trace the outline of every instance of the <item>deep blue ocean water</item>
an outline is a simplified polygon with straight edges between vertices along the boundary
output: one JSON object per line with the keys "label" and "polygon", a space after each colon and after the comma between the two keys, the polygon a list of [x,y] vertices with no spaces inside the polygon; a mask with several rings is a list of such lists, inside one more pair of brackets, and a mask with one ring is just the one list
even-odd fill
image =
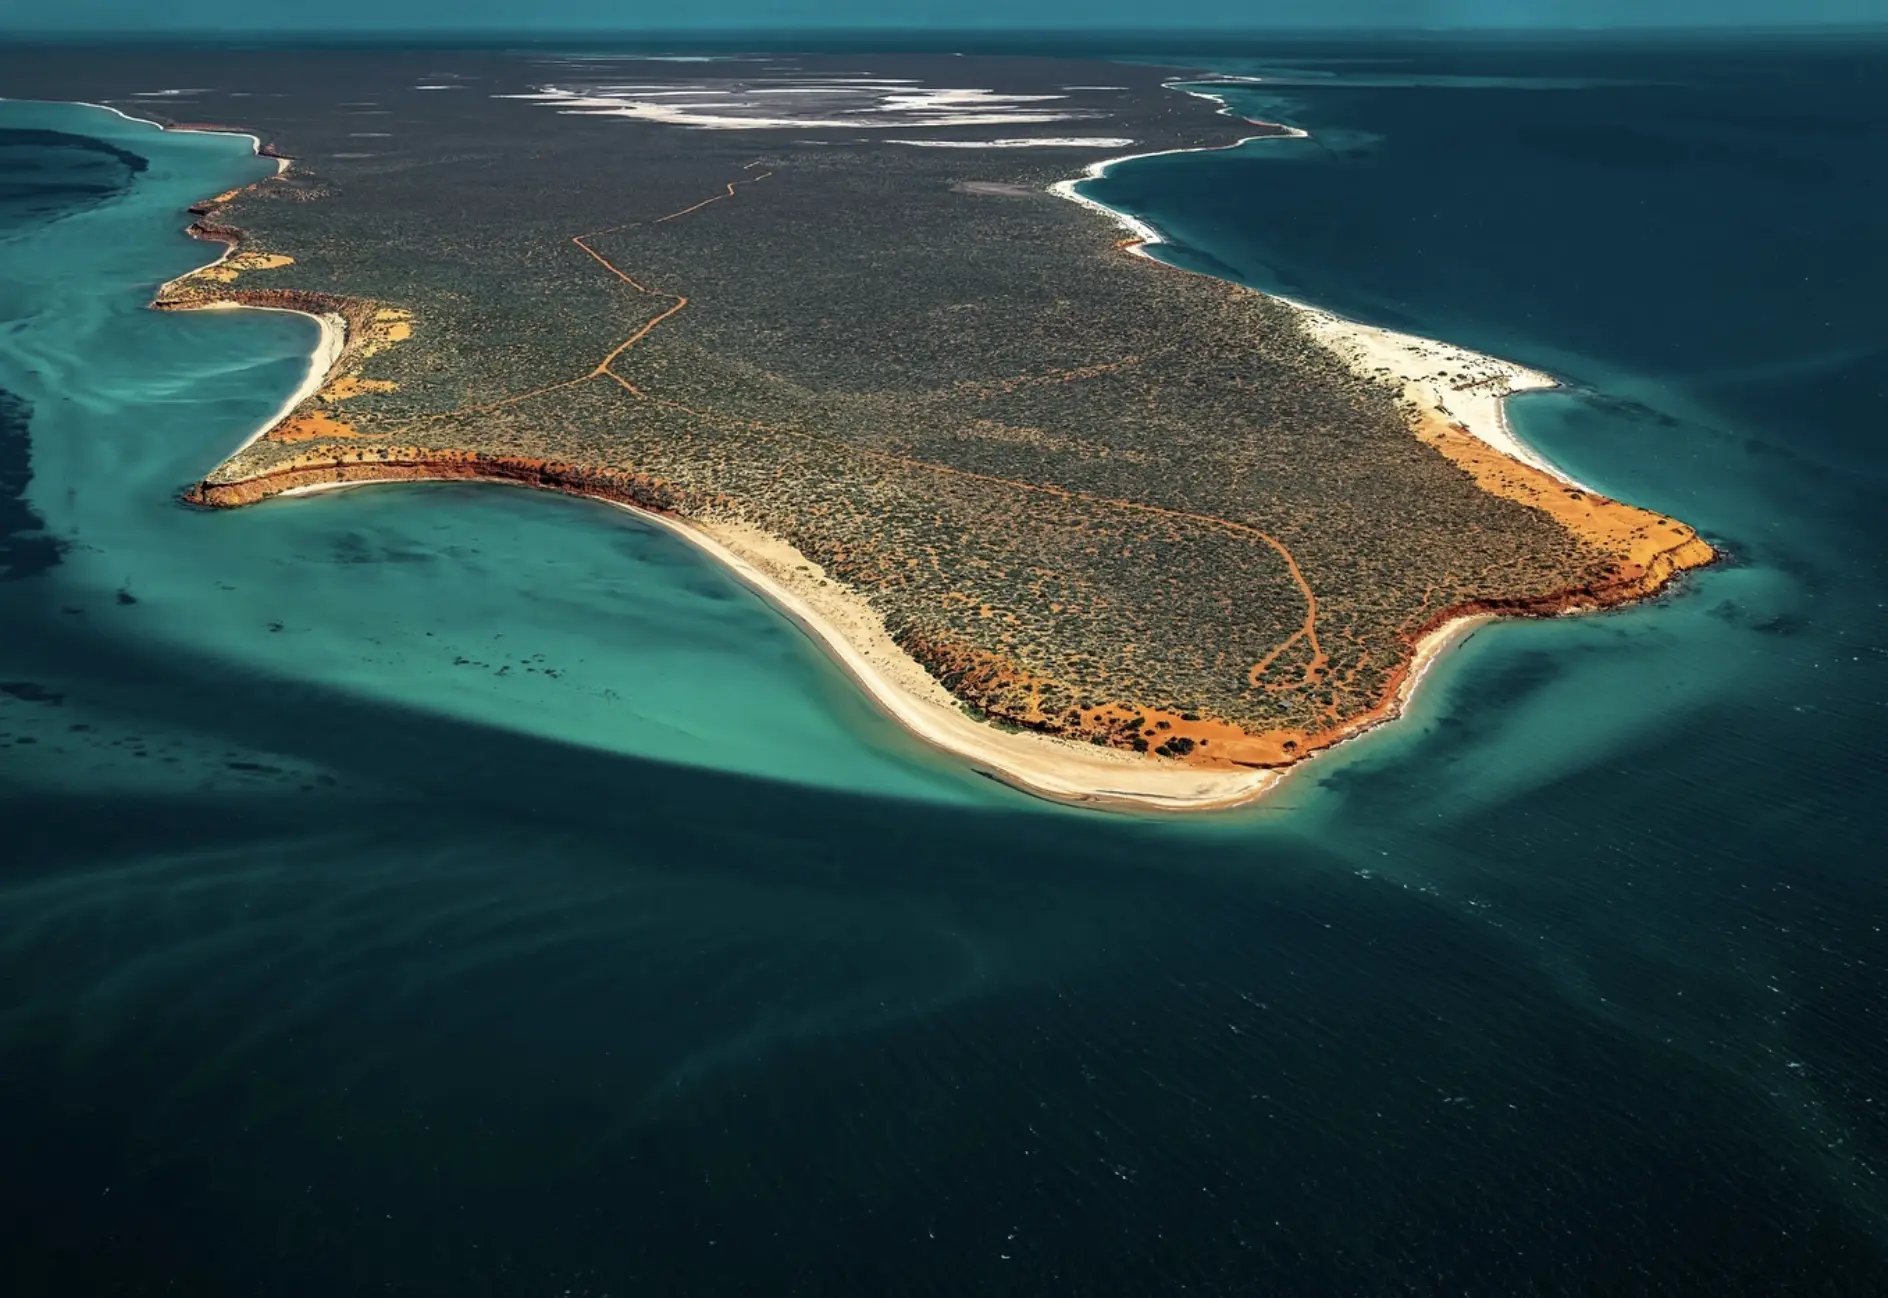
{"label": "deep blue ocean water", "polygon": [[1214,52],[1212,67],[1271,79],[1223,92],[1244,113],[1307,127],[1312,139],[1125,164],[1088,189],[1169,231],[1173,260],[1552,370],[1566,386],[1512,403],[1517,428],[1579,477],[1700,525],[1730,557],[1668,599],[1616,614],[1484,630],[1433,674],[1406,720],[1309,767],[1266,807],[1176,823],[1069,812],[1005,791],[904,740],[783,620],[673,540],[602,506],[486,487],[393,486],[200,514],[174,500],[300,381],[313,327],[288,314],[146,312],[155,285],[208,257],[179,232],[184,204],[260,173],[242,140],[161,133],[92,108],[0,103],[0,705],[0,1279],[16,1294],[655,1293],[1870,1293],[1888,1290],[1888,958],[1884,399],[1888,265],[1874,238],[1888,161],[1888,59],[1871,46],[1500,48],[1438,44]]}

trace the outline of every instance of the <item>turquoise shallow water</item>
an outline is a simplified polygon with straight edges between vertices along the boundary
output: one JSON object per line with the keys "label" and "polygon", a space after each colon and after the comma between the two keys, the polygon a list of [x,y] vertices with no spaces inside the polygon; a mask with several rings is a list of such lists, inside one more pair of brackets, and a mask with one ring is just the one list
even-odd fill
{"label": "turquoise shallow water", "polygon": [[141,308],[158,281],[205,261],[205,246],[178,234],[178,212],[206,192],[254,178],[272,164],[240,156],[247,143],[229,137],[169,136],[93,109],[14,104],[8,120],[101,133],[153,157],[131,195],[19,235],[9,266],[11,295],[31,312],[8,336],[9,389],[33,407],[33,505],[49,532],[71,542],[54,581],[103,635],[135,637],[291,688],[307,684],[580,744],[792,780],[949,801],[992,796],[972,780],[905,740],[792,628],[718,570],[624,513],[586,502],[534,499],[472,486],[385,488],[282,501],[231,518],[179,509],[175,495],[268,418],[306,371],[314,324],[284,312],[156,314]]}
{"label": "turquoise shallow water", "polygon": [[[1293,121],[1386,142],[1305,162],[1215,154],[1126,166],[1092,191],[1155,218],[1189,254],[1260,284],[1286,264],[1301,295],[1555,369],[1569,387],[1514,403],[1517,424],[1580,477],[1703,526],[1732,557],[1669,600],[1604,617],[1494,627],[1445,660],[1404,721],[1307,768],[1268,806],[1180,823],[1077,814],[1013,794],[907,742],[792,627],[679,543],[605,507],[519,491],[422,484],[197,513],[174,499],[299,382],[313,328],[290,315],[146,312],[155,285],[205,258],[179,231],[182,205],[259,171],[240,140],[159,133],[88,108],[0,103],[0,127],[101,139],[148,165],[66,143],[0,140],[37,178],[0,233],[0,387],[19,398],[0,446],[0,492],[23,481],[0,560],[0,960],[0,1247],[13,1292],[568,1292],[1869,1293],[1888,1279],[1882,880],[1883,543],[1872,308],[1882,268],[1840,240],[1851,172],[1818,157],[1832,122],[1851,161],[1884,139],[1871,99],[1836,105],[1830,67],[1748,69],[1516,66],[1427,47],[1393,75],[1294,90]],[[1820,235],[1774,248],[1761,311],[1725,273],[1774,214],[1749,203],[1702,227],[1630,213],[1647,254],[1580,203],[1560,230],[1499,206],[1614,192],[1574,166],[1613,167],[1554,120],[1653,120],[1590,82],[1668,85],[1661,122],[1710,137],[1721,96],[1796,106],[1793,191],[1796,219]],[[1507,123],[1503,180],[1463,201],[1507,212],[1509,242],[1442,202],[1413,234],[1380,195],[1421,176],[1478,175],[1487,122]],[[1575,263],[1514,300],[1435,282],[1434,259],[1494,262],[1499,285],[1543,258]],[[1748,191],[1739,149],[1691,143],[1691,189]],[[1750,339],[1707,330],[1688,353],[1667,346],[1678,316],[1744,321]],[[1649,294],[1594,323],[1587,279]]]}

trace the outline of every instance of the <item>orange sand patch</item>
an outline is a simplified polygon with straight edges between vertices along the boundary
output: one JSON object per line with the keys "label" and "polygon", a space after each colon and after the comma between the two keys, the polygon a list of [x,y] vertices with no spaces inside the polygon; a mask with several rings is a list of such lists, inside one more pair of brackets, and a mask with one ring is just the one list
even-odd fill
{"label": "orange sand patch", "polygon": [[185,278],[203,279],[223,283],[232,282],[245,272],[274,269],[293,264],[294,258],[279,254],[267,254],[256,252],[235,254],[214,265],[202,269]]}
{"label": "orange sand patch", "polygon": [[351,374],[336,378],[327,383],[317,394],[317,399],[326,402],[338,402],[365,394],[390,392],[398,389],[398,383],[388,380],[365,379]]}
{"label": "orange sand patch", "polygon": [[410,340],[413,333],[411,312],[392,308],[382,308],[374,311],[372,315],[359,329],[354,354],[358,359],[365,359],[386,350],[390,346]]}
{"label": "orange sand patch", "polygon": [[1418,436],[1472,475],[1478,486],[1492,494],[1544,510],[1574,534],[1617,561],[1615,581],[1633,592],[1596,602],[1612,602],[1650,593],[1675,573],[1707,564],[1717,556],[1689,525],[1659,514],[1571,486],[1532,466],[1516,461],[1434,412],[1426,412],[1416,428]]}
{"label": "orange sand patch", "polygon": [[[1041,699],[1048,681],[989,651],[963,646],[912,643],[903,647],[940,676],[952,693],[969,700],[973,708],[982,710],[984,701],[999,701],[991,717],[1026,728],[1127,749],[1137,737],[1142,740],[1151,760],[1168,760],[1209,769],[1283,767],[1351,732],[1348,724],[1315,734],[1296,729],[1268,731],[1255,736],[1226,721],[1118,701],[1051,714],[1042,710]],[[1020,708],[1016,701],[1019,694],[1027,700]]]}
{"label": "orange sand patch", "polygon": [[362,435],[351,424],[335,418],[327,412],[319,409],[295,415],[278,425],[267,434],[268,440],[290,443],[332,438],[357,438]]}
{"label": "orange sand patch", "polygon": [[[1606,575],[1592,584],[1513,601],[1464,603],[1441,611],[1405,638],[1406,654],[1376,700],[1347,714],[1328,708],[1325,725],[1315,730],[1284,728],[1252,733],[1223,720],[1116,702],[1049,715],[1039,706],[1045,687],[1054,683],[990,652],[959,645],[907,644],[904,648],[977,709],[993,703],[992,716],[1029,728],[1124,748],[1139,738],[1154,757],[1202,768],[1283,768],[1395,717],[1401,710],[1425,643],[1441,630],[1492,614],[1540,616],[1616,605],[1653,595],[1679,573],[1712,563],[1717,552],[1688,526],[1674,519],[1573,487],[1534,467],[1515,461],[1430,411],[1416,429],[1419,436],[1472,474],[1483,490],[1541,509],[1614,561]],[[1307,624],[1254,669],[1254,681],[1285,649],[1315,633],[1316,600],[1292,565],[1308,603]],[[1312,640],[1313,666],[1289,689],[1313,683],[1322,673],[1326,659]]]}

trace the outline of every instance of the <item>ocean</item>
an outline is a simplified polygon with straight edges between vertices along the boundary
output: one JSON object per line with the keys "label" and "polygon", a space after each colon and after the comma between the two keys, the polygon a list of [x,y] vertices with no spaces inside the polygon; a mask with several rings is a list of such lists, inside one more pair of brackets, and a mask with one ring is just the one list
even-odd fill
{"label": "ocean", "polygon": [[1864,1294],[1888,1289],[1888,890],[1883,881],[1888,703],[1886,259],[1876,229],[1888,164],[1887,47],[1861,40],[1555,45],[1435,41],[1111,50],[1260,80],[1210,87],[1241,114],[1305,127],[1310,137],[1124,163],[1083,190],[1164,230],[1173,262],[1551,371],[1564,386],[1509,403],[1517,432],[1577,478],[1699,526],[1727,559],[1639,608],[1482,629],[1431,673],[1405,719],[1307,765],[1257,807],[1174,819],[1079,812],[1026,798],[910,741],[785,620],[677,540],[597,503],[462,483],[383,486],[202,513],[176,500],[301,382],[315,328],[287,313],[146,311],[156,285],[208,258],[181,230],[185,204],[265,173],[244,139],[161,132],[87,106],[0,102],[0,796],[0,1277],[25,1294],[1431,1293]]}

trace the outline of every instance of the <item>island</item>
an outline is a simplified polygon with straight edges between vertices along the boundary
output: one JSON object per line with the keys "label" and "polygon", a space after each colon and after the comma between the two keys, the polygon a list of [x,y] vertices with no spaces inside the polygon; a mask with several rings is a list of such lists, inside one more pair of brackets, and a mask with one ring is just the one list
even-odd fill
{"label": "island", "polygon": [[1691,527],[1573,482],[1511,436],[1503,398],[1553,381],[1512,363],[1354,322],[1155,259],[1158,232],[1085,198],[1078,183],[1119,157],[1302,133],[1236,118],[1185,70],[1041,59],[924,55],[663,57],[591,52],[311,50],[286,61],[180,51],[174,87],[124,86],[107,59],[75,93],[172,127],[248,132],[277,173],[194,208],[191,233],[224,245],[219,260],[160,289],[160,309],[271,307],[315,316],[323,334],[306,383],[281,413],[185,492],[213,508],[372,482],[471,479],[581,494],[633,509],[714,556],[793,618],[909,730],[1024,789],[1082,804],[1178,809],[1224,806],[1259,796],[1294,765],[1396,715],[1439,650],[1480,618],[1592,610],[1644,598],[1715,555]]}

